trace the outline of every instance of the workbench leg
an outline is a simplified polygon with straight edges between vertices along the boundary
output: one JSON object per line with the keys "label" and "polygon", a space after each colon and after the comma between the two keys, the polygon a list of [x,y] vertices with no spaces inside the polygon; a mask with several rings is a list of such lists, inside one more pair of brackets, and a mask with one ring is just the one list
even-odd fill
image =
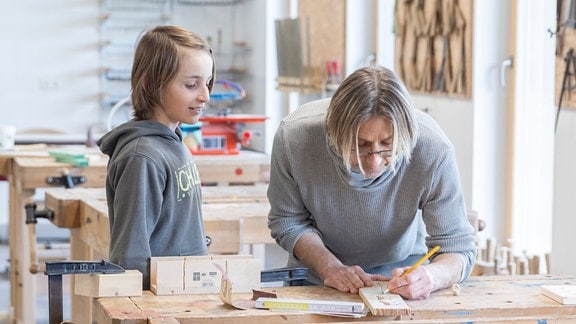
{"label": "workbench leg", "polygon": [[10,279],[11,305],[15,323],[36,323],[36,304],[37,288],[35,275],[30,272],[30,250],[28,225],[25,224],[26,217],[25,206],[26,202],[32,200],[35,192],[33,189],[22,190],[12,179],[10,179],[10,190],[9,195],[10,199],[9,232],[10,262]]}
{"label": "workbench leg", "polygon": [[[71,318],[73,323],[92,323],[93,299],[92,297],[74,295],[75,283],[74,276],[71,276]],[[100,256],[96,254],[92,248],[81,239],[81,230],[78,228],[71,229],[70,246],[71,260],[97,261],[102,259]]]}

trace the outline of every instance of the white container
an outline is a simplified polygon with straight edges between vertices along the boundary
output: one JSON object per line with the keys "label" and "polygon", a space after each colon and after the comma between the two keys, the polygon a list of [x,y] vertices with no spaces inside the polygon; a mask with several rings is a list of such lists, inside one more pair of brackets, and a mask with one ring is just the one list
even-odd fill
{"label": "white container", "polygon": [[15,126],[5,125],[0,125],[0,151],[8,151],[13,149],[14,148],[15,140],[15,136],[16,130]]}

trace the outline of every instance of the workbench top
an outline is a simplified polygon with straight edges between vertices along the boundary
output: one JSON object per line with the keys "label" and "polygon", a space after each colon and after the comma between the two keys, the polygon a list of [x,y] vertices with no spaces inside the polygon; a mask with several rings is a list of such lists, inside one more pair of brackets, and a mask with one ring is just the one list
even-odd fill
{"label": "workbench top", "polygon": [[[253,323],[257,320],[263,323],[289,323],[353,321],[400,320],[437,323],[442,322],[521,321],[534,322],[539,321],[576,319],[576,305],[562,305],[541,294],[540,287],[545,284],[576,284],[576,277],[558,276],[526,275],[528,276],[493,276],[471,277],[467,282],[460,284],[461,290],[457,296],[450,288],[433,293],[427,300],[407,301],[412,315],[402,317],[369,315],[359,319],[345,319],[328,316],[303,313],[252,309],[246,310],[237,310],[223,304],[216,295],[193,295],[157,296],[147,290],[142,297],[102,298],[95,300],[94,319],[101,323],[142,323],[159,322],[170,323],[178,321],[188,323],[210,319],[219,323]],[[279,298],[294,298],[362,302],[358,294],[342,293],[326,287],[281,287],[279,288],[266,288],[261,290],[276,292]],[[250,294],[236,294],[234,299],[250,299]]]}

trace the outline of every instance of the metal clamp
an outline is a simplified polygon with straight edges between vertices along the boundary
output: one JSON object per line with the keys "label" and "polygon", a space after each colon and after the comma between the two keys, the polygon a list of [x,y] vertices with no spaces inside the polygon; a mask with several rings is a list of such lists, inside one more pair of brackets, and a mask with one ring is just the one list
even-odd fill
{"label": "metal clamp", "polygon": [[52,210],[48,209],[37,211],[37,207],[36,203],[27,203],[25,206],[26,214],[26,218],[25,223],[28,224],[36,224],[38,218],[45,218],[51,221],[52,220],[54,219],[54,213]]}
{"label": "metal clamp", "polygon": [[115,273],[122,273],[126,271],[123,268],[113,263],[102,260],[103,261],[50,261],[46,262],[46,269],[45,274],[48,275],[49,295],[49,323],[52,324],[62,323],[63,319],[63,300],[62,279],[62,275],[69,274],[85,274],[102,273],[106,274]]}
{"label": "metal clamp", "polygon": [[46,182],[48,185],[59,186],[63,186],[66,188],[72,188],[76,185],[83,184],[87,182],[87,177],[83,176],[72,176],[68,174],[64,174],[64,175],[58,177],[54,176],[49,176],[46,178]]}

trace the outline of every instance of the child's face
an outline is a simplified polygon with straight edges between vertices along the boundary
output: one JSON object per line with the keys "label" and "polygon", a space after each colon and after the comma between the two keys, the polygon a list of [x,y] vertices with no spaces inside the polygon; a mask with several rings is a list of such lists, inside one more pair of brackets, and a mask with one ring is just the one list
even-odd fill
{"label": "child's face", "polygon": [[209,54],[200,50],[188,49],[184,49],[181,54],[180,69],[174,79],[168,84],[164,97],[164,105],[161,110],[156,115],[157,120],[173,129],[177,127],[179,123],[194,124],[198,121],[205,104],[210,100],[208,84],[212,77],[212,60]]}

